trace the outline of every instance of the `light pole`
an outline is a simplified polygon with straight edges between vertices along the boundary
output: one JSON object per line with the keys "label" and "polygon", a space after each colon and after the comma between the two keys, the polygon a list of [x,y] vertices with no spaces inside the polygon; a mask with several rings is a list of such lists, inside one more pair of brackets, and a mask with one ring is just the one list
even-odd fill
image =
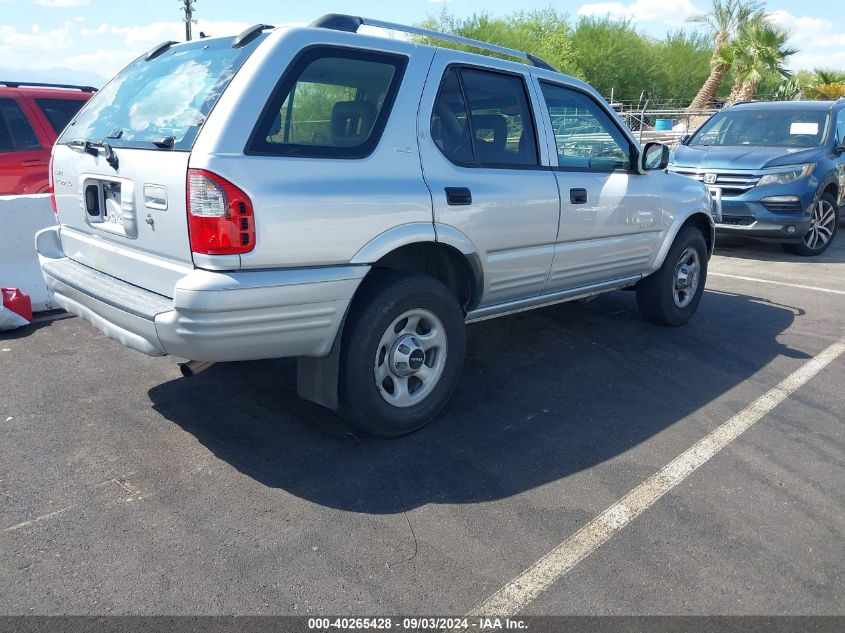
{"label": "light pole", "polygon": [[190,41],[192,39],[191,28],[192,23],[196,22],[193,18],[194,4],[195,0],[179,0],[183,6],[182,6],[185,16],[183,20],[185,23],[185,27],[186,41]]}

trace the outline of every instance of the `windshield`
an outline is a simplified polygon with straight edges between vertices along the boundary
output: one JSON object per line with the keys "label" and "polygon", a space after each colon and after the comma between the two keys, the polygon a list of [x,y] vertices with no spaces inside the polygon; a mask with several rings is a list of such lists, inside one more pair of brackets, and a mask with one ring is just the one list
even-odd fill
{"label": "windshield", "polygon": [[234,75],[265,35],[240,48],[232,48],[230,39],[199,40],[185,45],[175,46],[149,61],[142,57],[131,64],[92,98],[59,138],[58,143],[68,143],[74,140],[107,140],[113,147],[154,147],[152,141],[172,136],[174,149],[190,149],[205,119]]}
{"label": "windshield", "polygon": [[821,145],[828,127],[829,113],[825,111],[790,109],[779,110],[767,109],[745,109],[743,110],[727,110],[714,116],[695,133],[687,145],[726,146],[751,146],[813,148]]}

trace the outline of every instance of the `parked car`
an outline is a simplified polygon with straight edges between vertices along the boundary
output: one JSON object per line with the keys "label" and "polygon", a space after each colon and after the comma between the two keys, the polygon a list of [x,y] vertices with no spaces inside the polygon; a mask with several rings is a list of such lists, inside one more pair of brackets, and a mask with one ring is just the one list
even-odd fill
{"label": "parked car", "polygon": [[722,217],[716,226],[717,232],[779,242],[790,252],[806,256],[820,255],[829,247],[837,234],[840,214],[845,204],[845,99],[834,101],[755,102],[736,104],[713,115],[702,127],[675,150],[670,160],[670,171],[694,177],[709,186],[714,196],[721,199]]}
{"label": "parked car", "polygon": [[668,148],[654,143],[642,149],[601,97],[586,84],[556,72],[536,56],[475,41],[473,46],[525,59],[529,64],[356,33],[361,24],[467,40],[373,20],[329,14],[307,27],[274,29],[260,24],[235,37],[162,44],[134,62],[96,95],[61,136],[53,152],[53,181],[60,225],[40,232],[36,241],[44,276],[58,304],[127,346],[151,355],[170,354],[187,358],[182,372],[192,374],[213,362],[297,356],[299,395],[341,412],[356,428],[385,437],[410,432],[435,417],[455,389],[464,360],[466,323],[623,288],[634,288],[643,315],[659,324],[680,325],[692,317],[701,298],[714,239],[710,195],[701,183],[667,172]]}
{"label": "parked car", "polygon": [[51,84],[25,84],[0,80],[0,195],[46,193],[49,189],[49,175],[48,164],[52,145],[63,129],[96,90],[92,87]]}

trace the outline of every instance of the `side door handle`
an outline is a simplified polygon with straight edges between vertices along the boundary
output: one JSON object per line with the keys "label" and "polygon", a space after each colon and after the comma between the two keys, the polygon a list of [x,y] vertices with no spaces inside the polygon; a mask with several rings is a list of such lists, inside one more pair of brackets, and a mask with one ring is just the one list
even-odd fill
{"label": "side door handle", "polygon": [[587,204],[587,193],[586,189],[582,188],[571,188],[570,191],[570,200],[571,204]]}
{"label": "side door handle", "polygon": [[464,206],[472,204],[472,197],[470,189],[465,187],[445,187],[446,198],[448,205],[457,206]]}

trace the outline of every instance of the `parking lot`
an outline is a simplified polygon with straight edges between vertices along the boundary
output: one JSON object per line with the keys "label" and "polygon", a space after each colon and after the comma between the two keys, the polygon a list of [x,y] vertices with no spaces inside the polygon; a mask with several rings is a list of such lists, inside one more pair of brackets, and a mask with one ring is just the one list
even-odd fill
{"label": "parking lot", "polygon": [[[839,344],[845,337],[845,237],[815,260],[786,255],[779,247],[724,241],[716,252],[699,312],[688,326],[672,330],[647,324],[637,313],[634,292],[616,292],[589,302],[565,304],[471,325],[464,376],[456,394],[436,423],[409,437],[388,441],[356,436],[333,415],[296,397],[293,360],[219,364],[191,379],[182,379],[174,358],[148,358],[107,339],[79,319],[55,314],[0,339],[0,611],[4,614],[462,614],[498,605],[523,614],[845,614],[845,429],[845,357]],[[602,538],[581,543],[603,512],[725,423],[734,419],[745,425],[736,437],[725,437],[701,466],[651,499],[636,516],[624,517]],[[499,592],[516,578],[516,592]]]}

